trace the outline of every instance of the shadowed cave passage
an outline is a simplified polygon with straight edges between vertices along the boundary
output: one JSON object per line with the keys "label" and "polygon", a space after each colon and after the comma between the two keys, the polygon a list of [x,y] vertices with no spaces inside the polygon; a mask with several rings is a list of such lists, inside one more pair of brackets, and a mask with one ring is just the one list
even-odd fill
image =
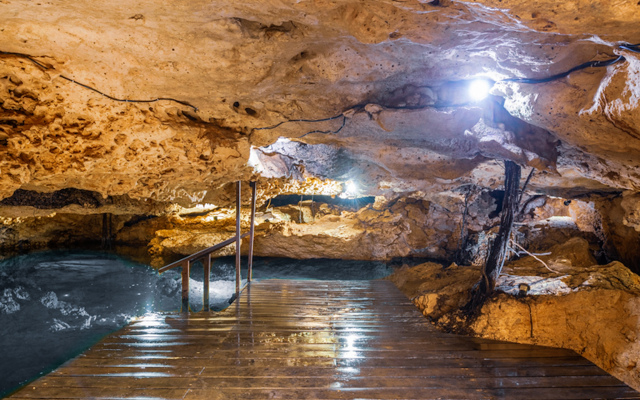
{"label": "shadowed cave passage", "polygon": [[321,204],[327,204],[339,206],[343,208],[355,211],[374,203],[375,197],[371,196],[356,198],[344,198],[336,196],[318,195],[319,196],[299,195],[281,195],[269,200],[268,204],[274,207],[278,207],[288,205],[296,205],[305,201],[312,201]]}

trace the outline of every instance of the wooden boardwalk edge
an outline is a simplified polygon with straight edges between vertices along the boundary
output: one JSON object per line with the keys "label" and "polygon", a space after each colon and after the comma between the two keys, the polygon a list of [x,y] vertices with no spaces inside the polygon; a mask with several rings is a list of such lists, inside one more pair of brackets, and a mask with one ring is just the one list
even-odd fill
{"label": "wooden boardwalk edge", "polygon": [[582,399],[603,398],[640,399],[640,394],[572,351],[465,337],[438,332],[390,281],[322,281],[266,280],[251,283],[229,308],[221,312],[146,316],[109,335],[82,354],[8,397],[14,399],[142,399],[259,399],[268,398],[291,399],[439,399]]}

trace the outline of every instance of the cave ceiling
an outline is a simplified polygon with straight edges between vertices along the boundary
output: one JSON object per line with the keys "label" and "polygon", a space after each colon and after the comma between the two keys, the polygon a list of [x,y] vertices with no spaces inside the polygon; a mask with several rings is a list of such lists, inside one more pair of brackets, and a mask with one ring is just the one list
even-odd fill
{"label": "cave ceiling", "polygon": [[[513,160],[527,169],[536,168],[531,189],[566,196],[595,192],[637,191],[640,186],[640,54],[619,45],[640,43],[640,4],[635,0],[596,1],[452,0],[288,1],[184,1],[168,2],[137,0],[101,2],[82,0],[49,2],[0,0],[0,199],[10,197],[17,189],[44,192],[73,188],[96,192],[104,196],[128,196],[136,201],[175,202],[184,206],[230,202],[229,182],[258,179],[264,197],[279,193],[340,192],[340,182],[357,181],[361,195],[392,195],[400,193],[433,193],[472,184],[495,188],[502,182],[502,160]],[[559,79],[541,83],[505,82],[508,78],[542,78],[561,73],[585,62],[609,60],[620,56],[625,60],[603,67],[581,69]],[[481,77],[496,82],[486,100],[472,101],[467,94],[469,81]],[[121,102],[114,99],[161,100],[148,102]]]}

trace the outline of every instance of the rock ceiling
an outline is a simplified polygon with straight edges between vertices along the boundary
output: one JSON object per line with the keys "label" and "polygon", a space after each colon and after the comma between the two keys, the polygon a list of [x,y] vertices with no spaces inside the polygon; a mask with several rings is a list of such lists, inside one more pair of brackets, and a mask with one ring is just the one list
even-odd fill
{"label": "rock ceiling", "polygon": [[[636,191],[640,186],[640,55],[618,45],[640,43],[640,4],[635,0],[596,1],[450,0],[304,1],[274,0],[165,2],[145,0],[99,2],[84,0],[50,2],[0,0],[0,198],[10,197],[18,188],[43,192],[72,188],[94,191],[106,196],[127,195],[137,201],[177,202],[186,205],[229,202],[227,183],[258,178],[267,189],[261,195],[340,190],[315,179],[294,183],[292,177],[359,182],[361,194],[388,195],[396,193],[441,191],[470,183],[496,188],[502,180],[501,160],[510,159],[538,171],[531,184],[537,190],[570,196],[587,192]],[[542,78],[563,72],[585,62],[612,59],[620,54],[625,60],[606,67],[581,69],[564,78],[544,83],[497,82],[487,100],[472,102],[466,88],[470,79]],[[150,102],[115,102],[98,92],[120,99],[138,100],[169,99]]]}

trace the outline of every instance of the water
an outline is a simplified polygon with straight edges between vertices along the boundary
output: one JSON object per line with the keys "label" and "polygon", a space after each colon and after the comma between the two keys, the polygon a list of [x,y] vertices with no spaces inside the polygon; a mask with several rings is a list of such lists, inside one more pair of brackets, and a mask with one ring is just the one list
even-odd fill
{"label": "water", "polygon": [[[171,270],[161,275],[148,266],[110,254],[94,252],[39,252],[0,261],[0,397],[21,385],[49,371],[93,344],[107,334],[120,328],[137,316],[150,313],[179,311],[180,305],[180,269]],[[384,263],[355,261],[270,259],[255,259],[253,279],[257,280],[270,278],[291,279],[379,279],[392,272]],[[234,257],[216,259],[212,266],[210,289],[211,308],[217,310],[227,308],[235,291],[235,274]],[[192,310],[201,310],[203,285],[202,266],[197,262],[190,273],[190,294]],[[243,280],[246,281],[246,259],[243,259]]]}

